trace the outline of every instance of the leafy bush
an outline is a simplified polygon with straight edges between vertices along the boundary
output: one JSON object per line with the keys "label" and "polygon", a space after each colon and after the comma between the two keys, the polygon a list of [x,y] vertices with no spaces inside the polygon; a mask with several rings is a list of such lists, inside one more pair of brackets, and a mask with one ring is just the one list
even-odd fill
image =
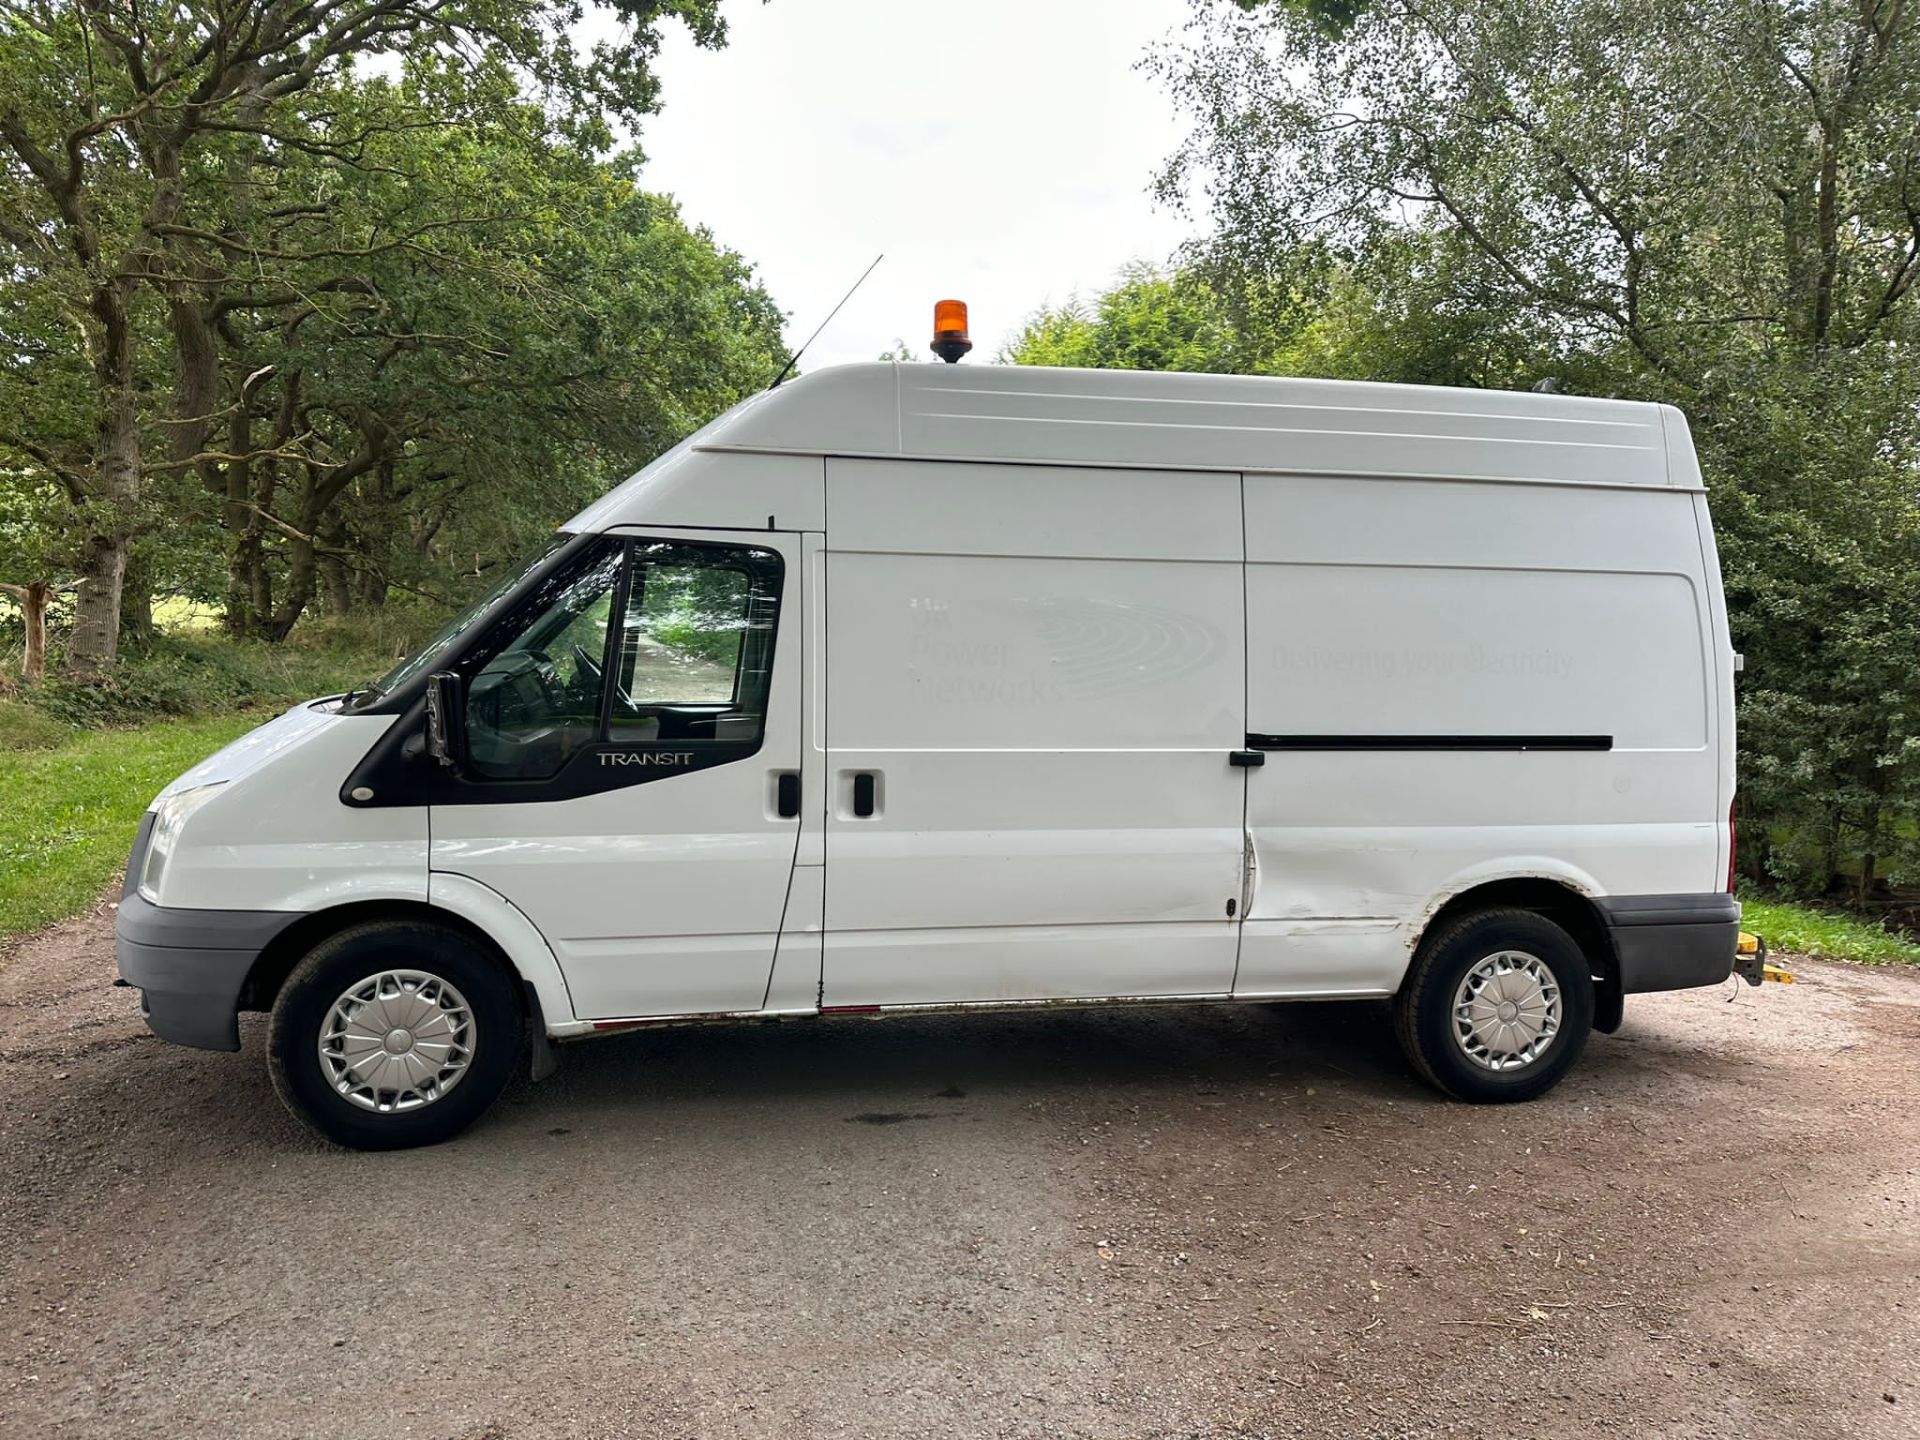
{"label": "leafy bush", "polygon": [[442,627],[449,615],[444,608],[422,604],[391,604],[379,610],[338,617],[308,616],[285,644],[301,649],[351,657],[355,662],[378,666],[358,678],[371,680],[428,640]]}
{"label": "leafy bush", "polygon": [[337,630],[308,643],[237,642],[208,635],[158,635],[143,649],[123,655],[109,683],[82,687],[54,678],[20,691],[20,699],[50,721],[83,730],[142,724],[161,718],[205,715],[288,705],[364,682],[389,668],[392,659],[362,638]]}
{"label": "leafy bush", "polygon": [[0,752],[50,749],[72,733],[71,728],[35,706],[12,699],[0,699]]}

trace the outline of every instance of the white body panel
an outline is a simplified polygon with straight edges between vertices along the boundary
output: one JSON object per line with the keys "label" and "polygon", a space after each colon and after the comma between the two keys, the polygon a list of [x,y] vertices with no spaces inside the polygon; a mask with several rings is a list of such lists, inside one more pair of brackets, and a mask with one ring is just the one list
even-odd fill
{"label": "white body panel", "polygon": [[[1238,940],[1226,906],[1240,890],[1242,777],[1224,758],[1241,743],[1244,651],[1237,476],[1186,474],[1177,490],[1150,473],[852,460],[828,462],[828,873],[823,1001],[829,1006],[1228,992]],[[876,813],[854,813],[853,776],[875,776]]]}
{"label": "white body panel", "polygon": [[[1665,407],[1568,397],[1290,380],[1005,368],[871,365],[809,375],[740,406],[575,517],[567,530],[716,538],[779,550],[786,568],[765,741],[754,757],[575,799],[437,808],[396,805],[355,811],[338,790],[391,720],[300,706],[174,783],[223,786],[186,818],[155,904],[309,911],[367,898],[432,904],[489,933],[535,990],[556,1035],[627,1018],[1134,996],[1311,997],[1392,993],[1427,920],[1452,897],[1489,881],[1541,877],[1590,896],[1702,894],[1724,885],[1733,781],[1732,656],[1705,498],[1684,418]],[[1604,737],[1589,749],[1446,748],[1445,736]],[[1331,743],[1267,748],[1258,769],[1228,763],[1254,736]],[[775,814],[775,775],[802,772],[799,817]],[[857,775],[874,776],[874,814],[853,813]]]}
{"label": "white body panel", "polygon": [[157,903],[188,909],[316,911],[352,903],[381,900],[427,901],[427,814],[422,807],[359,812],[339,803],[338,792],[345,775],[392,723],[385,717],[338,715],[327,702],[300,705],[236,741],[171,784],[161,795],[212,783],[222,786],[192,817],[186,843],[174,847]]}

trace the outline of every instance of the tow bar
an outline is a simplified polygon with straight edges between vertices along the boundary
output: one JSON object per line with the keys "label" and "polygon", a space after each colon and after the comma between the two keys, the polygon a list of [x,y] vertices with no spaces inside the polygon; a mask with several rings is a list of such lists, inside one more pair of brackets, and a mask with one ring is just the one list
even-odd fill
{"label": "tow bar", "polygon": [[1790,971],[1769,963],[1766,943],[1762,937],[1748,932],[1739,932],[1733,971],[1753,987],[1768,981],[1789,984],[1794,983],[1794,976]]}

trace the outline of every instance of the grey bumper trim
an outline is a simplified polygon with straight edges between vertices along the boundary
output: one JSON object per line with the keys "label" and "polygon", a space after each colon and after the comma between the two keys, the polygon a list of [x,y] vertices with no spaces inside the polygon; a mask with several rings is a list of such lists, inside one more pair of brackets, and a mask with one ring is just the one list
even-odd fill
{"label": "grey bumper trim", "polygon": [[239,995],[261,949],[301,916],[292,912],[176,909],[155,906],[134,892],[122,897],[116,922],[116,957],[121,977],[142,991],[142,1012],[153,1032],[162,1039],[189,1046],[230,1051],[239,1049],[237,1018]]}
{"label": "grey bumper trim", "polygon": [[1727,923],[1737,925],[1741,913],[1739,903],[1732,894],[1717,893],[1695,894],[1598,897],[1595,902],[1610,926],[1625,927],[1648,925]]}
{"label": "grey bumper trim", "polygon": [[136,892],[122,898],[116,922],[116,936],[141,945],[202,950],[248,950],[256,952],[302,915],[298,912],[235,910],[190,909],[155,906]]}
{"label": "grey bumper trim", "polygon": [[1731,894],[1701,894],[1601,897],[1595,902],[1608,926],[1618,963],[1622,994],[1675,990],[1723,983],[1732,972],[1739,930],[1740,906]]}

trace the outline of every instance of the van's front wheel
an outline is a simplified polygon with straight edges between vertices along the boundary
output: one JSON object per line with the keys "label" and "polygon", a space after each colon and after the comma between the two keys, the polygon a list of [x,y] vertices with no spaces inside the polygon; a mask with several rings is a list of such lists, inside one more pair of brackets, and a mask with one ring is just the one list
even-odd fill
{"label": "van's front wheel", "polygon": [[1578,1059],[1592,1025],[1595,999],[1589,961],[1566,931],[1542,916],[1515,908],[1464,914],[1426,939],[1394,1004],[1395,1030],[1407,1057],[1428,1080],[1456,1099],[1479,1102],[1513,1102],[1533,1099],[1551,1089]]}
{"label": "van's front wheel", "polygon": [[320,943],[295,968],[275,1001],[269,1034],[269,1065],[276,1092],[298,1117],[330,1141],[357,1149],[394,1149],[439,1143],[467,1128],[501,1092],[521,1051],[524,1023],[513,987],[499,966],[463,935],[424,922],[398,921],[357,925]]}

